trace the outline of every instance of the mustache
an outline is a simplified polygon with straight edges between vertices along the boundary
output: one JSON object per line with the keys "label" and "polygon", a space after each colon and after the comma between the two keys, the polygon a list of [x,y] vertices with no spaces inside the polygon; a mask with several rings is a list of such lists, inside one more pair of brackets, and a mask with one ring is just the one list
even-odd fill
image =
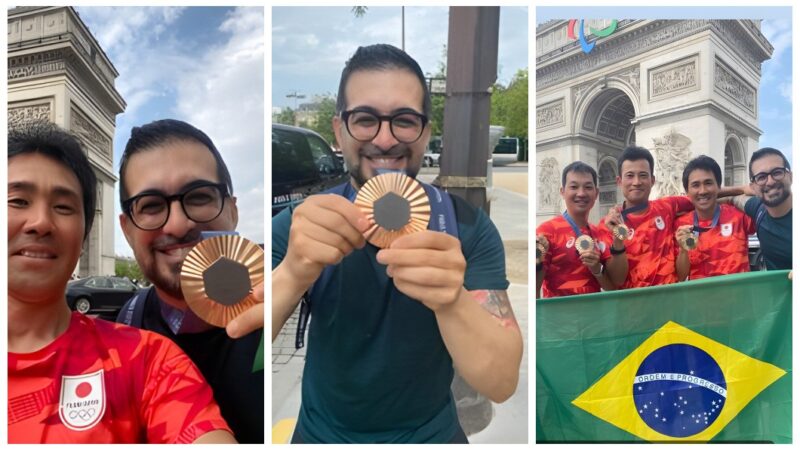
{"label": "mustache", "polygon": [[407,144],[399,143],[386,150],[382,149],[372,144],[367,144],[361,147],[359,151],[359,156],[370,158],[388,158],[411,157],[411,151]]}
{"label": "mustache", "polygon": [[201,236],[200,230],[192,230],[188,232],[188,233],[181,237],[177,237],[170,235],[164,235],[160,236],[153,241],[152,246],[155,247],[165,247],[175,245],[179,245],[191,243],[194,243],[200,240]]}

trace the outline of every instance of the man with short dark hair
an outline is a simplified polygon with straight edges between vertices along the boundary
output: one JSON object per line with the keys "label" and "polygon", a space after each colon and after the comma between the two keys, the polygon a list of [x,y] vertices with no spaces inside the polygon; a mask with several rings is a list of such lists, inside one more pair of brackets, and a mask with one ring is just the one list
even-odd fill
{"label": "man with short dark hair", "polygon": [[[177,343],[199,368],[210,384],[223,415],[233,430],[237,440],[243,443],[264,443],[263,371],[252,371],[258,347],[262,340],[263,304],[242,314],[253,324],[243,326],[240,317],[228,325],[227,330],[209,325],[196,316],[187,306],[181,289],[180,274],[184,258],[200,240],[202,231],[234,231],[238,222],[238,213],[230,174],[219,152],[207,134],[189,124],[178,120],[165,119],[134,127],[121,159],[120,174],[121,227],[140,267],[153,286],[138,293],[120,311],[117,321],[162,334]],[[252,294],[263,303],[263,286],[257,286]]]}
{"label": "man with short dark hair", "polygon": [[673,283],[677,281],[675,270],[674,231],[673,222],[679,213],[693,210],[693,204],[684,196],[672,196],[649,200],[652,187],[656,181],[653,174],[654,162],[651,152],[642,147],[628,147],[623,152],[618,163],[619,176],[616,183],[622,190],[625,200],[622,207],[612,207],[601,223],[605,223],[607,228],[606,233],[622,223],[630,230],[629,237],[625,242],[629,267],[627,279],[621,288],[625,289]]}
{"label": "man with short dark hair", "polygon": [[91,318],[70,310],[65,299],[67,283],[79,259],[83,242],[89,234],[95,213],[96,177],[77,139],[50,123],[40,122],[9,130],[8,142],[8,440],[14,443],[235,443],[214,401],[212,392],[195,366],[177,346],[158,334]]}
{"label": "man with short dark hair", "polygon": [[733,204],[753,219],[756,229],[767,270],[792,269],[792,194],[791,190],[792,176],[790,164],[781,151],[770,147],[765,147],[753,153],[749,163],[750,185],[732,189],[739,194],[746,194],[734,197]]}
{"label": "man with short dark hair", "polygon": [[363,234],[371,223],[353,202],[357,190],[380,172],[399,172],[415,178],[432,131],[428,122],[430,99],[420,66],[402,50],[389,45],[360,46],[343,69],[333,128],[350,175],[350,182],[335,188],[333,194],[311,196],[293,210],[288,208],[273,218],[272,335],[274,339],[303,297],[311,315],[300,412],[292,443],[348,442],[353,443],[463,443],[468,442],[460,426],[450,388],[454,367],[475,390],[497,402],[506,400],[516,389],[522,352],[522,338],[508,299],[502,240],[487,215],[460,199],[424,184],[432,209],[440,207],[445,213],[430,222],[429,229],[401,236],[383,250],[367,243]]}
{"label": "man with short dark hair", "polygon": [[675,222],[676,229],[675,236],[677,243],[676,270],[679,282],[688,279],[692,280],[715,276],[749,271],[748,246],[748,235],[754,232],[753,222],[749,217],[731,205],[718,203],[717,199],[722,181],[721,168],[715,160],[705,155],[701,155],[689,161],[684,170],[682,179],[684,188],[695,209],[692,213],[681,216]]}
{"label": "man with short dark hair", "polygon": [[[588,222],[588,216],[599,194],[596,171],[585,163],[577,161],[566,166],[562,173],[562,185],[560,192],[567,209],[559,216],[542,223],[537,228],[537,250],[543,254],[536,267],[537,297],[553,297],[592,293],[602,290],[614,290],[625,281],[628,270],[624,244],[620,236],[611,236],[600,232],[598,227]],[[588,237],[590,243],[585,250],[580,248],[580,240]]]}

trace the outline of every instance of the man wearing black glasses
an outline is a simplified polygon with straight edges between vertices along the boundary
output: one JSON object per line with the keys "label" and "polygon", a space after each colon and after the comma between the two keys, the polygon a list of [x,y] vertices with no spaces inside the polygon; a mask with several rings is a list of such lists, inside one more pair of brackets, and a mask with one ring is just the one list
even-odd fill
{"label": "man wearing black glasses", "polygon": [[749,165],[750,185],[735,189],[745,194],[733,198],[733,203],[751,217],[755,222],[761,249],[768,270],[792,269],[792,197],[791,188],[792,176],[789,162],[779,150],[769,147],[765,147],[753,153]]}
{"label": "man wearing black glasses", "polygon": [[[238,213],[230,174],[219,152],[207,135],[191,125],[182,121],[166,119],[133,128],[121,159],[119,181],[122,212],[120,219],[122,230],[145,276],[153,283],[153,287],[134,296],[121,310],[118,321],[165,335],[178,344],[198,367],[211,386],[223,415],[240,443],[264,443],[263,371],[252,372],[253,363],[262,335],[262,329],[239,334],[229,326],[227,331],[207,324],[193,314],[186,304],[180,287],[180,271],[184,258],[200,240],[202,231],[233,231],[238,223]],[[253,290],[263,301],[263,288]],[[260,321],[263,328],[263,308]]]}
{"label": "man wearing black glasses", "polygon": [[[417,176],[431,132],[427,117],[430,111],[430,98],[420,66],[404,52],[386,44],[359,48],[342,71],[333,128],[352,180],[333,195],[313,195],[291,212],[288,208],[273,218],[272,336],[274,340],[302,298],[311,299],[301,309],[311,314],[300,411],[292,443],[329,443],[463,443],[468,442],[459,424],[450,388],[454,364],[466,381],[480,392],[496,402],[505,401],[516,389],[522,350],[521,335],[509,303],[501,237],[487,216],[454,196],[447,197],[456,213],[451,222],[459,237],[430,229],[400,237],[384,250],[366,243],[362,234],[371,224],[352,202],[356,192],[369,178],[388,171]],[[445,194],[434,191],[437,199]]]}

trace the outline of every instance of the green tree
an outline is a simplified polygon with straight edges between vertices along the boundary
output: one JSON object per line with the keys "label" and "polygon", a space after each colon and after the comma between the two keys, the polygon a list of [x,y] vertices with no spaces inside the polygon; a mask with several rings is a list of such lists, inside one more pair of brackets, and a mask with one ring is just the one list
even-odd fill
{"label": "green tree", "polygon": [[275,118],[275,122],[278,123],[288,125],[295,125],[295,112],[289,107],[285,107]]}
{"label": "green tree", "polygon": [[353,13],[356,18],[360,18],[364,16],[366,13],[368,9],[368,7],[364,6],[355,6],[351,8],[351,12]]}
{"label": "green tree", "polygon": [[120,257],[115,258],[115,275],[119,277],[126,277],[132,280],[137,280],[141,281],[146,279],[135,259]]}
{"label": "green tree", "polygon": [[525,139],[528,137],[528,68],[518,70],[506,88],[499,83],[494,86],[491,101],[491,109],[490,122],[494,125],[500,125],[505,127],[505,134],[508,136],[513,136]]}
{"label": "green tree", "polygon": [[[444,115],[444,111],[446,96],[438,94],[436,95],[431,95],[431,110],[430,114],[431,132],[431,136],[439,136],[443,135]],[[443,45],[442,48],[441,58],[438,65],[437,72],[432,76],[435,78],[446,78],[447,45]]]}
{"label": "green tree", "polygon": [[336,99],[331,96],[326,96],[319,102],[315,121],[307,127],[319,133],[329,144],[335,144],[335,137],[332,126],[332,120],[336,113]]}

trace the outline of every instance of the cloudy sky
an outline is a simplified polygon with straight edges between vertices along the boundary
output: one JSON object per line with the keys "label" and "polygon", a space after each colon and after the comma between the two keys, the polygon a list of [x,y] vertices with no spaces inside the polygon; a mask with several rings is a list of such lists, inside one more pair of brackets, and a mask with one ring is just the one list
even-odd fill
{"label": "cloudy sky", "polygon": [[[219,149],[231,172],[239,211],[239,233],[258,242],[264,241],[264,71],[264,11],[261,7],[241,8],[212,7],[198,8],[142,7],[76,7],[78,12],[120,74],[116,81],[117,88],[127,103],[126,111],[117,117],[117,126],[114,141],[114,170],[118,171],[119,159],[132,127],[163,118],[176,118],[190,123],[207,133]],[[115,234],[115,252],[119,255],[133,255],[117,223]],[[115,200],[115,214],[119,214],[119,202]]]}
{"label": "cloudy sky", "polygon": [[541,7],[536,9],[536,22],[541,23],[551,19],[588,18],[658,18],[675,19],[698,18],[733,19],[739,18],[762,19],[761,31],[774,48],[772,58],[762,63],[762,76],[759,91],[759,126],[763,132],[759,142],[759,147],[774,147],[784,152],[789,160],[792,161],[792,34],[791,9],[786,7],[684,7],[676,8],[654,7],[580,7]]}
{"label": "cloudy sky", "polygon": [[[278,7],[272,8],[272,106],[295,108],[295,99],[285,95],[295,92],[306,95],[306,102],[315,95],[336,93],[340,76],[345,62],[360,45],[387,43],[401,47],[401,7],[369,7],[365,16],[356,19],[349,7]],[[405,7],[405,50],[416,59],[425,73],[436,73],[447,41],[448,23],[448,7]],[[518,70],[528,67],[528,7],[500,7],[500,31],[498,49],[498,80],[506,85]]]}

